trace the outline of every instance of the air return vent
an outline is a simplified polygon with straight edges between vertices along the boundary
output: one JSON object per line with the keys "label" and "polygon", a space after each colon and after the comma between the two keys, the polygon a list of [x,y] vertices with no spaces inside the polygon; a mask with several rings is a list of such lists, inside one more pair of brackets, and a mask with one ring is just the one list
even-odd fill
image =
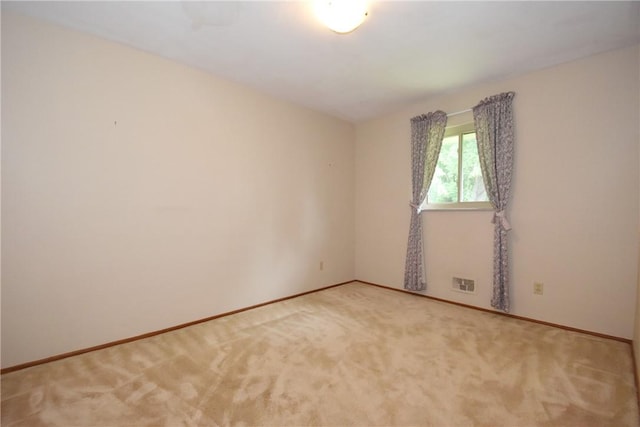
{"label": "air return vent", "polygon": [[453,277],[452,284],[452,290],[465,293],[475,293],[475,281],[471,279],[466,279],[457,277]]}

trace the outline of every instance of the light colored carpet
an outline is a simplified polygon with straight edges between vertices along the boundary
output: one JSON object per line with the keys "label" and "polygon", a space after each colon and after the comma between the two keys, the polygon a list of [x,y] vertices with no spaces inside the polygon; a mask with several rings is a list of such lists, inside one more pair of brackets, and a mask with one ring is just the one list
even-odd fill
{"label": "light colored carpet", "polygon": [[3,375],[1,387],[2,426],[210,426],[223,425],[322,426],[373,425],[398,426],[638,426],[638,410],[629,344],[513,319],[362,284],[352,283],[211,321],[155,337]]}

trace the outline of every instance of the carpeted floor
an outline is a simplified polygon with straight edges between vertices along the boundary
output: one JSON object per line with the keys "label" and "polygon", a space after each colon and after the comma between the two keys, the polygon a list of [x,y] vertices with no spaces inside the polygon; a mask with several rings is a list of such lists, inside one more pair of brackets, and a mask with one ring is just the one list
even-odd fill
{"label": "carpeted floor", "polygon": [[500,316],[362,284],[352,283],[255,309],[158,336],[3,375],[1,387],[2,426],[215,426],[219,425],[274,426],[544,426],[638,426],[638,410],[629,344]]}

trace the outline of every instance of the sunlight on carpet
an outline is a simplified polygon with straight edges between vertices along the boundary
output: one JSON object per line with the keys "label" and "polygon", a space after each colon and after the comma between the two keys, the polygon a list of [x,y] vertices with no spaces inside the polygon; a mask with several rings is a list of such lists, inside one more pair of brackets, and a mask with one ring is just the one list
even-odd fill
{"label": "sunlight on carpet", "polygon": [[3,375],[1,386],[2,426],[209,426],[225,425],[322,426],[374,425],[397,426],[637,426],[639,421],[630,348],[629,344],[483,312],[358,283],[351,283],[192,326],[176,331]]}

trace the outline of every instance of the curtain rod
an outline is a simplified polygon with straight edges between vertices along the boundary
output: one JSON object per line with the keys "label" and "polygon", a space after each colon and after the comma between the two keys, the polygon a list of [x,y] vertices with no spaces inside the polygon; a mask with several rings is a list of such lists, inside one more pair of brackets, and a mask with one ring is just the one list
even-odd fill
{"label": "curtain rod", "polygon": [[464,110],[452,113],[447,114],[447,118],[448,117],[459,115],[464,113],[471,112],[472,110],[472,108],[469,108]]}

